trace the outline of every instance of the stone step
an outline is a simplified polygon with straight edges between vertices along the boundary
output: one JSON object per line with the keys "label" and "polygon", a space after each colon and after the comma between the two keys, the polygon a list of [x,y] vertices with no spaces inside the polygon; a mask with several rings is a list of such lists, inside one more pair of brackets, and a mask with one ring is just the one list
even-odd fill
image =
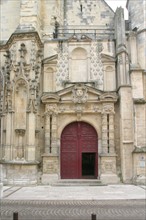
{"label": "stone step", "polygon": [[51,185],[56,186],[104,186],[104,185],[101,181],[96,179],[97,180],[90,179],[86,180],[88,179],[61,179],[63,180],[59,180],[57,181],[52,183]]}

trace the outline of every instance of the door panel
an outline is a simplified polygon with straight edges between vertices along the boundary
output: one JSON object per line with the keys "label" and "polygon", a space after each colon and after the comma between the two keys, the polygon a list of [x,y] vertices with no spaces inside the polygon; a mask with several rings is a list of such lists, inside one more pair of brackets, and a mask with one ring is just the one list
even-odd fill
{"label": "door panel", "polygon": [[[84,173],[83,169],[85,170],[88,163],[90,166],[90,174],[92,173],[91,177],[97,177],[97,164],[98,166],[97,159],[98,147],[97,145],[98,141],[97,134],[94,128],[90,125],[84,122],[74,122],[65,127],[65,128],[62,133],[61,138],[61,178],[64,179],[77,179],[82,178],[86,175],[82,175]],[[87,154],[83,156],[83,153]],[[84,164],[85,160],[87,162]],[[93,166],[93,162],[94,160],[94,164]]]}

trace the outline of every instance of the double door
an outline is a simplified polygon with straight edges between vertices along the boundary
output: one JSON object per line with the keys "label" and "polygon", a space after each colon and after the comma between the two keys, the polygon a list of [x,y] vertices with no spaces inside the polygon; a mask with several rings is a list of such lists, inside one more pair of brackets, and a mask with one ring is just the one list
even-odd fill
{"label": "double door", "polygon": [[67,179],[96,178],[98,175],[98,141],[97,134],[94,128],[90,125],[84,122],[75,122],[66,126],[62,133],[61,140],[61,178],[63,179]]}

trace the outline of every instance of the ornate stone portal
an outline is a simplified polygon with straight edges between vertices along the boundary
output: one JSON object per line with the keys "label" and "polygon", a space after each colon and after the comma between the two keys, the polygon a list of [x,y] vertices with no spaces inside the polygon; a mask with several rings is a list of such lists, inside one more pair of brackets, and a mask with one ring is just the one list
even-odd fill
{"label": "ornate stone portal", "polygon": [[72,123],[79,124],[90,124],[98,134],[98,159],[98,174],[97,178],[101,179],[103,183],[116,183],[120,180],[125,183],[144,183],[146,177],[144,173],[145,166],[146,130],[146,69],[145,20],[145,0],[141,0],[141,4],[132,0],[127,1],[127,7],[130,15],[128,23],[124,18],[124,10],[119,6],[115,12],[102,0],[90,0],[86,1],[68,0],[54,1],[28,0],[6,1],[2,0],[0,4],[2,25],[1,29],[0,44],[0,121],[0,162],[3,167],[3,183],[8,184],[24,184],[49,183],[60,179],[62,145],[61,140],[62,131]]}
{"label": "ornate stone portal", "polygon": [[[73,121],[85,121],[91,124],[95,127],[99,136],[99,141],[102,140],[102,149],[99,149],[99,154],[100,160],[98,169],[100,170],[100,175],[96,177],[101,179],[104,183],[110,182],[111,183],[119,182],[119,178],[117,177],[116,164],[115,142],[114,135],[115,131],[114,130],[114,113],[115,115],[114,107],[114,103],[117,102],[117,94],[112,92],[107,94],[80,83],[73,86],[60,91],[54,95],[50,93],[45,93],[42,97],[42,101],[45,106],[45,111],[44,115],[45,123],[45,152],[43,156],[43,170],[42,183],[46,184],[56,180],[60,177],[60,167],[61,159],[60,155],[61,147],[61,134],[64,127]],[[100,122],[102,127],[102,131],[98,132],[100,126]],[[94,103],[98,100],[96,104]]]}

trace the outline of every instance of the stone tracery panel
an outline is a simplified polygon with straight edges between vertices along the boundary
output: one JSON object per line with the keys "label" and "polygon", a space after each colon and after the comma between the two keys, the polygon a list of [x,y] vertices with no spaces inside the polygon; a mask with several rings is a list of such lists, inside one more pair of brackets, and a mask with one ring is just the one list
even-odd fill
{"label": "stone tracery panel", "polygon": [[105,68],[104,79],[104,90],[107,91],[114,91],[115,89],[116,81],[115,76],[115,72],[113,66],[108,66]]}

